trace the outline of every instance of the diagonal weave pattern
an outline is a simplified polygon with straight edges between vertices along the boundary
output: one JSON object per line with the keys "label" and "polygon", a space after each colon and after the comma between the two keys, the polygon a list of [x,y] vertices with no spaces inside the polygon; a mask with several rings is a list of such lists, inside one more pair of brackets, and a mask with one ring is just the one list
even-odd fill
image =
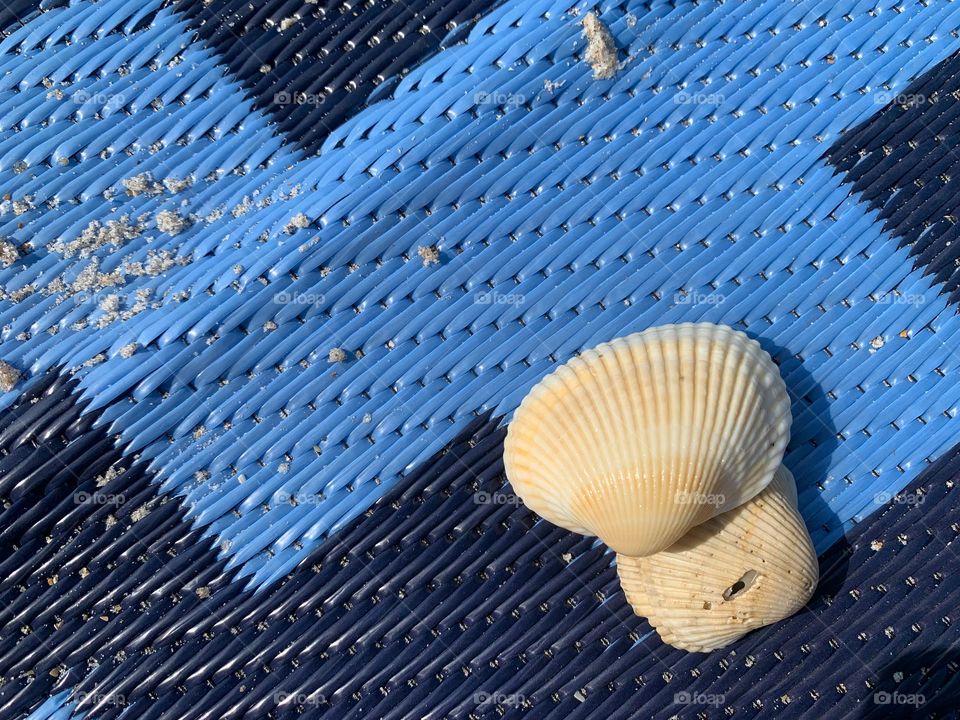
{"label": "diagonal weave pattern", "polygon": [[408,0],[404,2],[371,1],[353,4],[330,0],[306,2],[278,2],[255,5],[243,0],[217,0],[202,3],[180,0],[174,4],[192,23],[205,43],[219,53],[237,78],[241,79],[255,98],[255,106],[274,115],[283,134],[310,154],[317,151],[328,134],[366,105],[370,95],[382,97],[420,60],[466,32],[470,22],[499,4],[491,0]]}
{"label": "diagonal weave pattern", "polygon": [[[711,34],[701,37],[708,8],[609,8],[606,18],[625,56],[616,78],[598,83],[580,59],[584,44],[577,16],[546,3],[501,7],[479,20],[467,39],[412,69],[389,99],[358,114],[326,139],[320,157],[303,159],[282,144],[191,38],[188,26],[164,7],[115,5],[73,6],[43,13],[4,41],[15,82],[29,89],[38,113],[63,113],[64,123],[26,123],[21,102],[9,128],[11,216],[4,230],[25,252],[1,277],[9,296],[0,309],[6,360],[37,374],[61,363],[76,373],[90,410],[113,404],[103,416],[127,449],[149,461],[162,489],[185,497],[194,523],[205,528],[252,586],[267,586],[454,437],[477,411],[508,414],[534,381],[582,347],[659,322],[706,319],[743,327],[775,355],[796,394],[795,462],[809,471],[800,496],[821,548],[840,536],[843,523],[877,507],[872,496],[904,487],[922,462],[953,444],[950,422],[960,389],[944,378],[956,360],[947,338],[956,320],[922,277],[817,157],[820,148],[875,107],[864,83],[899,87],[949,52],[931,31],[960,22],[953,4],[893,13],[858,12],[857,38],[887,33],[890,42],[867,57],[835,53],[841,37],[831,28],[857,9],[835,5],[820,20],[798,6],[725,6]],[[66,33],[73,23],[76,43],[50,45],[48,66],[25,65],[44,33]],[[713,99],[691,101],[687,86],[710,79]],[[102,79],[91,78],[57,93],[66,78],[94,66]],[[321,506],[291,506],[283,496],[322,496]],[[791,33],[792,44],[756,29],[772,27]],[[330,365],[329,351],[340,350],[348,362]],[[81,290],[91,278],[107,287]],[[81,146],[96,137],[96,155]]]}
{"label": "diagonal weave pattern", "polygon": [[[533,382],[586,346],[659,323],[709,319],[746,329],[777,360],[793,399],[794,429],[787,461],[799,481],[801,507],[820,551],[893,515],[868,517],[955,444],[957,316],[938,282],[952,290],[950,233],[928,196],[947,202],[950,178],[918,183],[878,154],[900,139],[947,175],[950,109],[886,107],[891,94],[951,88],[960,17],[958,3],[775,2],[731,3],[554,2],[350,4],[208,4],[77,0],[23,6],[0,42],[0,358],[24,373],[20,386],[0,397],[4,511],[0,537],[7,546],[0,701],[10,714],[70,714],[75,703],[99,717],[260,717],[320,698],[330,716],[489,715],[530,705],[537,716],[673,712],[671,677],[692,675],[682,687],[719,688],[739,715],[787,704],[843,714],[887,680],[885,668],[856,669],[861,652],[843,654],[847,688],[832,695],[811,668],[839,669],[835,644],[910,653],[907,630],[927,640],[951,591],[936,578],[952,515],[943,503],[894,509],[908,529],[921,512],[935,539],[913,547],[939,593],[912,629],[892,601],[871,615],[826,599],[805,616],[736,647],[765,649],[751,665],[668,654],[622,603],[608,558],[586,541],[537,524],[521,507],[474,502],[474,493],[499,488],[500,428]],[[620,47],[615,77],[598,81],[584,61],[583,14],[593,8]],[[795,657],[816,692],[793,699],[794,674],[772,673],[756,704],[749,690],[793,652],[813,624],[823,643]],[[859,556],[871,574],[849,575],[859,593],[888,568]],[[324,102],[287,104],[274,97],[323,87]],[[396,51],[373,59],[367,41],[382,32]],[[344,44],[345,54],[319,52],[313,38]],[[570,568],[584,585],[569,603]],[[955,470],[941,463],[934,484]]]}
{"label": "diagonal weave pattern", "polygon": [[890,104],[881,112],[851,131],[830,150],[829,159],[846,177],[865,202],[878,209],[886,231],[900,238],[901,245],[909,247],[916,267],[923,268],[947,293],[952,304],[960,300],[960,246],[956,241],[960,233],[957,226],[956,177],[958,159],[956,153],[960,138],[957,134],[956,118],[960,110],[954,98],[960,89],[960,56],[954,55],[898,93],[890,93]]}
{"label": "diagonal weave pattern", "polygon": [[[662,708],[644,716],[669,717],[688,696],[718,697],[706,709],[750,717],[772,712],[815,712],[824,717],[860,717],[860,706],[878,692],[921,693],[929,713],[948,706],[959,640],[951,614],[959,595],[948,577],[959,512],[951,498],[960,469],[957,450],[928,470],[908,495],[919,502],[895,502],[823,557],[821,589],[809,608],[788,621],[752,634],[733,649],[705,656],[664,648],[644,620],[633,617],[619,590],[610,556],[587,540],[536,520],[503,485],[502,430],[482,419],[398,489],[312,554],[307,563],[265,593],[243,592],[190,534],[179,502],[154,498],[138,466],[100,484],[69,451],[103,444],[102,434],[74,426],[77,414],[67,388],[52,380],[38,403],[27,397],[17,411],[22,432],[1,438],[11,456],[31,438],[64,436],[59,454],[82,476],[75,488],[112,500],[76,502],[76,493],[44,487],[45,496],[60,495],[63,510],[21,522],[9,521],[31,506],[25,493],[38,488],[38,478],[14,471],[24,501],[4,510],[4,542],[19,536],[23,544],[4,566],[15,570],[4,585],[3,677],[31,674],[3,687],[4,713],[14,715],[71,685],[80,711],[106,718],[293,717],[302,711],[333,717],[498,717],[503,711],[533,717],[633,717],[639,708]],[[903,607],[936,596],[902,625]]]}

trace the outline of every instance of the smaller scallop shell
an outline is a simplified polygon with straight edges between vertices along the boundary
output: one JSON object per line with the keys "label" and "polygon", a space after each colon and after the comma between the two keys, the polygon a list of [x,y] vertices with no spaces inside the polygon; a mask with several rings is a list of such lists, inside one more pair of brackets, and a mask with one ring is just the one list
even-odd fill
{"label": "smaller scallop shell", "polygon": [[818,563],[811,539],[797,508],[797,496],[793,476],[781,465],[770,485],[752,500],[696,527],[669,549],[648,557],[617,556],[618,573],[623,591],[637,615],[646,616],[664,642],[686,651],[708,652],[728,645],[752,630],[785,619],[800,610],[811,597],[818,580]]}
{"label": "smaller scallop shell", "polygon": [[758,343],[730,327],[705,323],[659,326],[588,349],[541,380],[524,399],[509,426],[504,455],[506,473],[514,490],[528,507],[552,523],[581,534],[597,536],[613,550],[631,556],[648,555],[670,547],[692,527],[750,499],[768,485],[783,457],[791,422],[789,397],[776,365]]}

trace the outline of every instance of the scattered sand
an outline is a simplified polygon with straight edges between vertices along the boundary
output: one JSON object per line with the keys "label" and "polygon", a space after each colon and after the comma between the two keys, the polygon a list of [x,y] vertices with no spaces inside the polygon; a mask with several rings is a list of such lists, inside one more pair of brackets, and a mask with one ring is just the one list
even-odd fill
{"label": "scattered sand", "polygon": [[83,268],[70,287],[71,291],[75,293],[94,291],[108,287],[112,287],[122,285],[124,281],[123,270],[117,269],[109,273],[103,273],[99,271],[99,258],[93,256],[87,266]]}
{"label": "scattered sand", "polygon": [[125,261],[123,265],[123,272],[135,276],[157,276],[176,265],[188,265],[192,259],[188,256],[181,257],[168,250],[155,251],[149,250],[146,263],[129,261]]}
{"label": "scattered sand", "polygon": [[124,215],[117,219],[107,221],[106,225],[101,225],[100,221],[94,220],[81,232],[80,236],[71,241],[57,240],[49,246],[51,250],[65,257],[77,256],[84,258],[88,257],[98,249],[108,244],[118,247],[127,241],[134,239],[140,235],[143,230],[142,226],[130,222],[129,216]]}
{"label": "scattered sand", "polygon": [[121,183],[129,196],[134,197],[142,195],[158,195],[162,193],[164,189],[163,185],[154,181],[150,172],[145,172],[129,178],[122,179]]}
{"label": "scattered sand", "polygon": [[117,468],[111,465],[104,474],[96,477],[95,480],[96,487],[103,487],[118,477],[124,472],[123,468]]}
{"label": "scattered sand", "polygon": [[8,392],[14,389],[20,378],[20,372],[4,361],[0,361],[0,392]]}
{"label": "scattered sand", "polygon": [[196,595],[201,599],[205,599],[209,598],[212,594],[210,588],[206,586],[203,586],[196,589]]}
{"label": "scattered sand", "polygon": [[873,338],[870,342],[871,347],[876,350],[884,347],[885,343],[883,337],[879,336]]}
{"label": "scattered sand", "polygon": [[129,358],[133,356],[136,352],[139,346],[136,342],[132,342],[122,347],[119,351],[119,355],[123,358]]}
{"label": "scattered sand", "polygon": [[6,240],[0,240],[0,265],[7,268],[19,259],[19,253],[17,249],[13,244]]}
{"label": "scattered sand", "polygon": [[192,184],[192,180],[189,178],[183,178],[181,179],[168,177],[163,180],[164,187],[171,193],[176,193],[181,192],[189,188]]}
{"label": "scattered sand", "polygon": [[619,68],[616,44],[606,25],[601,21],[595,13],[589,12],[582,21],[584,35],[587,40],[587,46],[584,59],[593,69],[593,77],[598,80],[612,78]]}
{"label": "scattered sand", "polygon": [[28,297],[36,292],[36,288],[34,284],[29,284],[18,290],[9,292],[4,290],[2,286],[0,286],[0,299],[8,299],[15,303],[17,303]]}
{"label": "scattered sand", "polygon": [[424,268],[432,264],[440,264],[440,254],[436,247],[432,246],[420,246],[418,249],[418,255],[421,257]]}
{"label": "scattered sand", "polygon": [[347,357],[346,352],[341,348],[337,347],[331,349],[328,354],[328,361],[331,363],[337,363],[344,362]]}
{"label": "scattered sand", "polygon": [[33,209],[34,207],[31,196],[27,196],[20,200],[14,200],[12,206],[14,214],[19,216]]}
{"label": "scattered sand", "polygon": [[253,206],[253,204],[248,196],[244,196],[240,203],[231,210],[231,214],[236,218],[237,218],[247,213]]}

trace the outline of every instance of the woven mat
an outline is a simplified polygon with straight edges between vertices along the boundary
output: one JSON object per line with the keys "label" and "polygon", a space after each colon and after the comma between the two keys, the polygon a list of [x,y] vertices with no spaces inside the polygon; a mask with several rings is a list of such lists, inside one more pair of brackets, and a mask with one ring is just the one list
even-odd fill
{"label": "woven mat", "polygon": [[[960,244],[955,244],[960,5],[952,2],[551,2],[547,0],[269,3],[54,0],[8,4],[0,16],[0,359],[20,376],[0,398],[0,715],[37,718],[501,717],[753,717],[771,713],[833,717],[949,716],[958,641],[951,617],[959,592],[948,576],[957,521],[949,497],[955,478]],[[605,548],[537,521],[514,497],[502,474],[502,437],[512,412],[535,381],[584,347],[653,325],[694,320],[727,323],[756,338],[777,361],[793,401],[794,429],[787,455],[825,578],[804,612],[710,656],[666,648],[625,603]],[[597,78],[587,62],[583,18],[592,10],[610,30],[618,50],[612,78]]]}

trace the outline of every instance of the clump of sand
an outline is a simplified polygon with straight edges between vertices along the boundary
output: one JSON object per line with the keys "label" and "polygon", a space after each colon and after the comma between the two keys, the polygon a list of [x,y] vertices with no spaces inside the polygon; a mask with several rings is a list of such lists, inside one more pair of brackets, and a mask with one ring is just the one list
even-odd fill
{"label": "clump of sand", "polygon": [[19,252],[14,244],[6,240],[0,240],[0,264],[4,267],[8,267],[14,264],[19,258]]}
{"label": "clump of sand", "polygon": [[132,177],[122,179],[121,183],[129,196],[134,197],[142,195],[158,195],[162,193],[164,189],[163,185],[155,181],[150,172],[145,172]]}
{"label": "clump of sand", "polygon": [[593,78],[599,80],[612,78],[619,68],[617,46],[608,28],[595,13],[589,12],[582,21],[584,35],[587,40],[587,46],[584,59],[591,67],[593,71]]}
{"label": "clump of sand", "polygon": [[183,231],[187,226],[187,220],[178,213],[170,210],[164,210],[157,213],[155,220],[157,229],[169,235],[176,235]]}
{"label": "clump of sand", "polygon": [[418,254],[422,261],[424,267],[427,267],[432,264],[440,264],[440,254],[437,248],[433,246],[422,246],[418,248]]}
{"label": "clump of sand", "polygon": [[307,228],[310,224],[310,220],[303,212],[295,214],[285,227],[285,232],[288,234],[293,234],[299,229]]}
{"label": "clump of sand", "polygon": [[19,381],[20,375],[19,371],[11,365],[3,361],[0,361],[0,392],[8,392],[14,389]]}
{"label": "clump of sand", "polygon": [[337,363],[344,362],[347,357],[346,352],[342,348],[336,347],[331,349],[328,354],[328,362],[333,363]]}

